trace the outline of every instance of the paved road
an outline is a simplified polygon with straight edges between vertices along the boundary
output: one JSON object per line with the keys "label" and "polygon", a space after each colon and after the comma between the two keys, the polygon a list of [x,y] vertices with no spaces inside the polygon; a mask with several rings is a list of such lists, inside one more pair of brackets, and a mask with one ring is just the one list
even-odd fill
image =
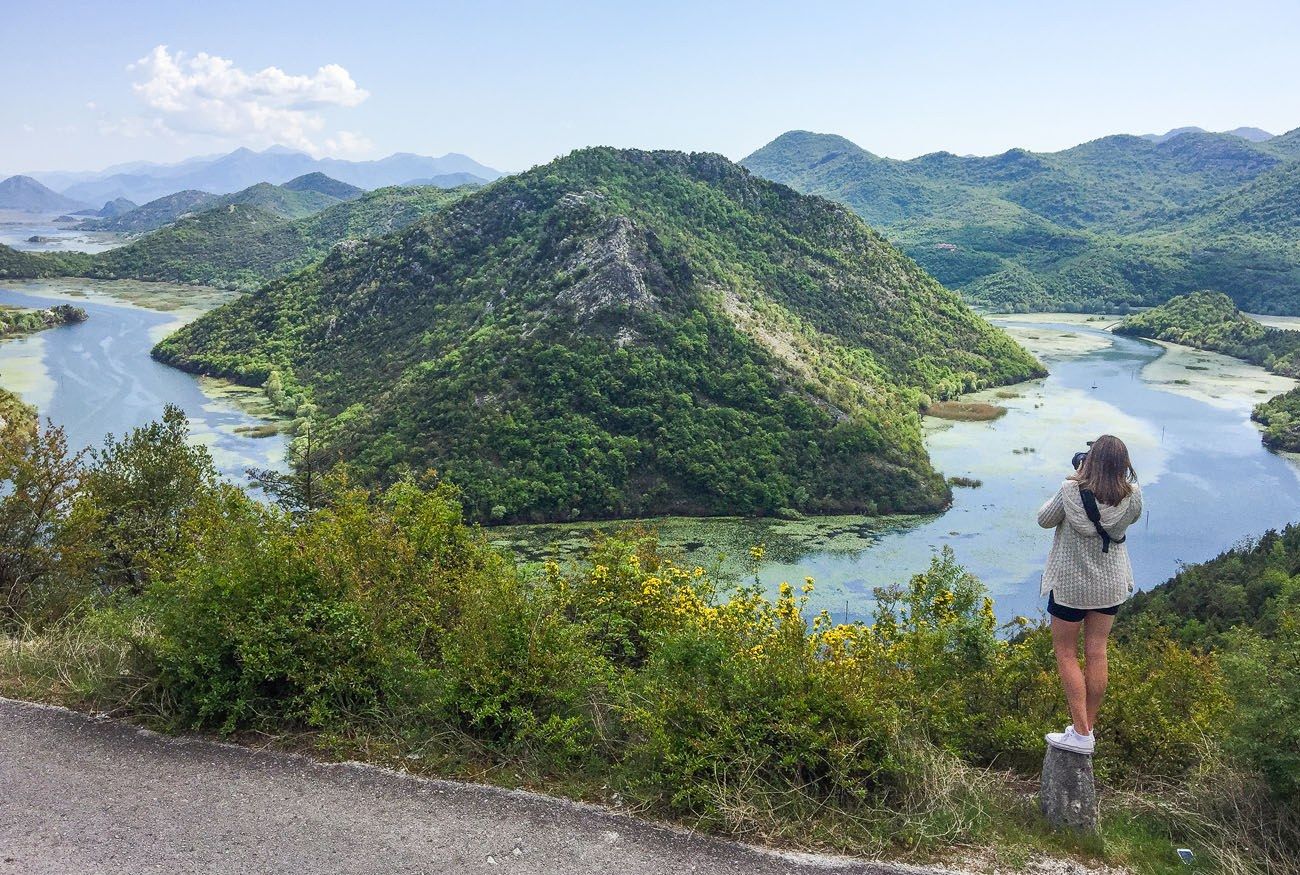
{"label": "paved road", "polygon": [[365,766],[320,764],[303,757],[255,751],[198,739],[168,738],[124,724],[96,720],[73,712],[0,698],[0,873],[74,873],[78,875],[142,873],[266,873],[378,875],[405,873],[532,873],[547,875],[698,873],[708,875],[899,875],[923,870],[808,856],[785,856],[649,824],[597,808],[535,795],[451,782],[419,779]]}

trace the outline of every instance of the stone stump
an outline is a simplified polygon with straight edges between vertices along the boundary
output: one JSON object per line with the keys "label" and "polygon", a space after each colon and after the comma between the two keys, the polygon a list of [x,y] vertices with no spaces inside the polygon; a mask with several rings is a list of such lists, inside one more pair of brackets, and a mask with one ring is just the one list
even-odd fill
{"label": "stone stump", "polygon": [[1040,808],[1045,819],[1054,827],[1063,827],[1082,833],[1098,833],[1099,813],[1091,756],[1063,750],[1048,745],[1043,764],[1039,798]]}

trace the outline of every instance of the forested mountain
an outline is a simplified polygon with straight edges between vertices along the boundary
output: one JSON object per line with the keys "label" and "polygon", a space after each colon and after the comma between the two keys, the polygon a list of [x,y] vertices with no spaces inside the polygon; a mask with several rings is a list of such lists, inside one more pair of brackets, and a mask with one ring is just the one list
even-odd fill
{"label": "forested mountain", "polygon": [[1296,203],[1286,198],[1295,183],[1300,136],[1300,130],[1259,142],[1228,133],[1185,132],[1158,142],[1135,136],[1107,137],[1060,152],[1039,154],[1016,149],[993,157],[961,157],[941,152],[902,162],[873,155],[840,136],[787,132],[742,162],[758,174],[846,203],[945,283],[985,306],[1013,309],[1101,309],[1153,303],[1202,287],[1224,288],[1247,309],[1265,312],[1300,312],[1300,247],[1290,226]]}
{"label": "forested mountain", "polygon": [[212,206],[219,196],[198,190],[184,190],[154,200],[114,217],[88,221],[79,226],[83,229],[135,234],[150,231],[171,223],[182,217]]}
{"label": "forested mountain", "polygon": [[[380,189],[343,202],[315,191],[297,192],[269,185],[253,187],[216,205],[147,234],[126,245],[90,257],[89,265],[73,264],[74,271],[91,277],[173,281],[231,288],[252,288],[267,280],[293,272],[319,260],[333,246],[346,238],[366,238],[385,234],[404,227],[461,196],[468,189],[456,190],[417,187]],[[333,205],[295,219],[294,215],[322,201]]]}
{"label": "forested mountain", "polygon": [[85,202],[64,196],[52,190],[31,177],[18,175],[0,181],[0,209],[39,213],[52,213],[65,212],[82,208],[86,206]]}
{"label": "forested mountain", "polygon": [[263,182],[237,192],[220,197],[210,205],[214,208],[236,206],[252,207],[282,218],[291,219],[303,218],[339,203],[341,199],[311,188],[295,189]]}
{"label": "forested mountain", "polygon": [[885,511],[936,510],[949,496],[922,447],[917,407],[928,399],[1043,373],[1036,362],[847,210],[758,178],[717,155],[586,149],[473,193],[399,234],[333,251],[321,264],[243,296],[166,339],[154,352],[161,360],[194,371],[224,375],[317,405],[327,456],[346,459],[363,479],[390,480],[405,471],[437,470],[464,489],[471,512],[480,519],[558,519],[667,513],[772,513],[781,509]]}
{"label": "forested mountain", "polygon": [[295,178],[283,184],[281,188],[294,191],[314,191],[334,198],[338,200],[351,200],[364,194],[365,189],[334,179],[320,172],[312,172]]}
{"label": "forested mountain", "polygon": [[141,233],[163,227],[185,216],[212,209],[237,205],[251,207],[281,218],[298,219],[314,214],[336,204],[362,196],[364,190],[333,179],[319,172],[299,177],[279,186],[263,182],[231,194],[220,196],[200,191],[187,190],[163,197],[112,218],[88,221],[79,226],[85,229],[129,233]]}
{"label": "forested mountain", "polygon": [[119,197],[107,202],[99,209],[90,208],[72,213],[72,217],[102,218],[107,219],[117,217],[136,209],[140,206],[129,199]]}

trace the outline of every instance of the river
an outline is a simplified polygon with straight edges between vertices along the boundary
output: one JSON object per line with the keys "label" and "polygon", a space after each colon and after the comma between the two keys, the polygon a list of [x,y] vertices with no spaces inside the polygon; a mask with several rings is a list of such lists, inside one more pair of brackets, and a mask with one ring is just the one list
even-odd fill
{"label": "river", "polygon": [[[69,302],[86,310],[90,318],[81,324],[59,327],[0,343],[0,384],[36,407],[42,417],[64,428],[71,448],[99,445],[107,432],[119,435],[160,417],[165,402],[176,404],[186,413],[195,442],[208,446],[219,472],[237,482],[245,482],[245,468],[283,467],[285,443],[281,435],[257,438],[236,431],[266,423],[215,392],[205,390],[194,376],[155,362],[148,353],[157,341],[228,294],[185,286],[77,280],[51,281],[0,281],[0,305],[41,308]],[[132,297],[165,302],[176,309],[161,311],[129,302]]]}
{"label": "river", "polygon": [[[693,564],[707,565],[738,580],[745,575],[751,545],[766,548],[756,576],[767,587],[815,578],[812,606],[852,620],[869,617],[874,587],[905,580],[945,545],[989,587],[1002,620],[1039,613],[1038,578],[1052,536],[1035,523],[1035,510],[1070,472],[1069,459],[1088,439],[1109,431],[1127,441],[1144,486],[1148,515],[1131,530],[1129,547],[1140,588],[1166,580],[1182,563],[1204,560],[1243,539],[1300,518],[1300,469],[1292,459],[1266,451],[1248,415],[1253,404],[1295,383],[1226,357],[1112,335],[1097,320],[1063,315],[995,318],[1048,365],[1048,378],[968,397],[1006,406],[1007,414],[991,422],[926,421],[927,445],[938,470],[982,481],[978,488],[955,488],[953,507],[941,515],[898,518],[834,517],[805,520],[669,519],[644,523]],[[90,313],[89,321],[0,344],[0,385],[16,391],[67,432],[72,446],[98,444],[106,432],[120,433],[157,417],[167,400],[188,414],[196,440],[209,447],[221,472],[239,481],[245,468],[281,466],[285,446],[282,437],[254,438],[236,431],[262,422],[185,374],[152,361],[148,353],[154,342],[222,297],[181,287],[65,280],[0,283],[0,303],[40,308],[71,299]],[[594,525],[576,524],[493,529],[491,537],[529,560],[570,558],[580,551]],[[167,313],[127,302],[132,299],[179,308]]]}

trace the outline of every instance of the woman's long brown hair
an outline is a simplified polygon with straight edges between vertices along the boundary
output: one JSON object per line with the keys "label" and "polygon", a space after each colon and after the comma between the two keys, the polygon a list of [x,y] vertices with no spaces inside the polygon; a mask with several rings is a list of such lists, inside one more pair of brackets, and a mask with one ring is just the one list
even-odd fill
{"label": "woman's long brown hair", "polygon": [[1081,489],[1090,489],[1100,503],[1112,506],[1116,505],[1131,493],[1138,477],[1131,463],[1127,448],[1123,441],[1113,435],[1103,435],[1093,442],[1081,466],[1072,478],[1078,482]]}

